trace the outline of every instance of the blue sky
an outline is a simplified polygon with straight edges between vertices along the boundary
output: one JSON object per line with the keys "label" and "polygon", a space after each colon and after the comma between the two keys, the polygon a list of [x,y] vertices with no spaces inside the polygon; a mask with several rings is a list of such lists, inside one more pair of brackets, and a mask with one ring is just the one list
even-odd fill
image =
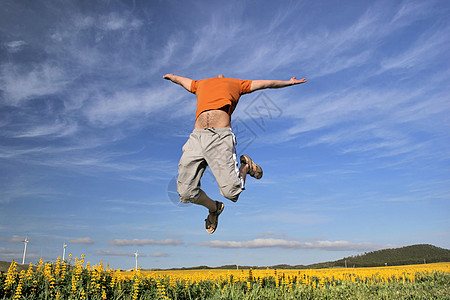
{"label": "blue sky", "polygon": [[[238,263],[246,265],[305,264],[326,261],[384,248],[426,243],[450,249],[449,197],[450,193],[449,10],[449,1],[282,1],[182,1],[10,1],[2,1],[0,17],[0,260],[22,260],[23,238],[28,237],[27,263],[40,260],[55,261],[66,241],[67,251],[77,257],[84,253],[92,264],[102,261],[116,268],[133,268],[135,250],[143,268],[163,268],[204,265],[215,266]],[[210,172],[206,172],[201,185],[210,197],[226,202],[217,232],[210,236],[204,229],[205,208],[177,203],[175,181],[181,149],[193,128],[196,97],[161,77],[168,72],[197,79],[223,75],[245,79],[272,79],[307,78],[307,84],[283,89],[259,91],[242,97],[231,121],[238,139],[237,154],[248,154],[265,169],[262,180],[249,179],[237,204],[222,198]]]}

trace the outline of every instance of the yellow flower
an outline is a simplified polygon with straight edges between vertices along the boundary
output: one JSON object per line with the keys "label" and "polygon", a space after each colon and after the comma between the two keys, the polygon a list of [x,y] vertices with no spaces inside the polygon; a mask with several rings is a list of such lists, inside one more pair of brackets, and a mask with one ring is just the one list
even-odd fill
{"label": "yellow flower", "polygon": [[16,281],[17,275],[18,277],[17,268],[17,264],[13,259],[8,270],[5,282],[4,290],[6,291],[10,290],[12,286]]}

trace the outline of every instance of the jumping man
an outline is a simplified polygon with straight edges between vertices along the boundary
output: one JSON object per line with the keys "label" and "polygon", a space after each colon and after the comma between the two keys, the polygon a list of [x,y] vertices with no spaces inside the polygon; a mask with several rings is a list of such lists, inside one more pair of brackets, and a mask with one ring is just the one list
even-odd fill
{"label": "jumping man", "polygon": [[280,88],[305,83],[306,79],[297,80],[295,76],[286,81],[276,80],[245,80],[230,78],[226,78],[222,75],[215,77],[198,81],[172,74],[167,74],[162,77],[180,85],[190,92],[197,95],[197,109],[194,129],[183,148],[183,153],[179,162],[179,173],[177,183],[177,190],[180,196],[180,201],[184,203],[194,203],[209,208],[209,214],[205,220],[206,231],[212,235],[218,226],[218,218],[224,208],[224,203],[210,199],[200,187],[200,180],[207,166],[209,166],[217,182],[222,195],[235,203],[244,188],[247,173],[258,180],[263,176],[263,170],[248,156],[243,154],[240,158],[241,165],[239,168],[235,150],[236,140],[231,128],[231,116],[238,103],[240,96],[259,90],[271,88]]}

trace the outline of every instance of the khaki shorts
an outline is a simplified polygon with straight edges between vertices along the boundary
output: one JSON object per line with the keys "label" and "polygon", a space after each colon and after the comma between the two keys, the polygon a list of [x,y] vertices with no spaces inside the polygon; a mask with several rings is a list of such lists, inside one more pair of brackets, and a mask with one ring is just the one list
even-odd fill
{"label": "khaki shorts", "polygon": [[179,173],[177,183],[177,190],[180,196],[180,201],[186,203],[190,202],[195,203],[200,194],[200,180],[207,166],[209,166],[218,184],[219,190],[223,196],[233,201],[237,201],[240,193],[244,190],[244,181],[240,175],[235,148],[236,142],[235,136],[230,128],[221,128],[217,129],[211,128],[206,129],[195,129],[182,149],[183,153],[179,163]]}

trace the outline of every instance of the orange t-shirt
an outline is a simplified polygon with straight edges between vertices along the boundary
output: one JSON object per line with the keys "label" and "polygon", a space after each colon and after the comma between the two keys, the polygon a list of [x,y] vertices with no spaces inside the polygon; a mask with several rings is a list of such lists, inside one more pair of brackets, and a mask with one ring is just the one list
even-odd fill
{"label": "orange t-shirt", "polygon": [[241,95],[251,92],[251,80],[245,80],[229,78],[224,78],[214,77],[216,78],[205,79],[197,81],[193,80],[191,84],[191,92],[197,95],[197,103],[196,120],[202,112],[221,108],[227,105],[231,105],[228,114],[231,116],[238,102]]}

